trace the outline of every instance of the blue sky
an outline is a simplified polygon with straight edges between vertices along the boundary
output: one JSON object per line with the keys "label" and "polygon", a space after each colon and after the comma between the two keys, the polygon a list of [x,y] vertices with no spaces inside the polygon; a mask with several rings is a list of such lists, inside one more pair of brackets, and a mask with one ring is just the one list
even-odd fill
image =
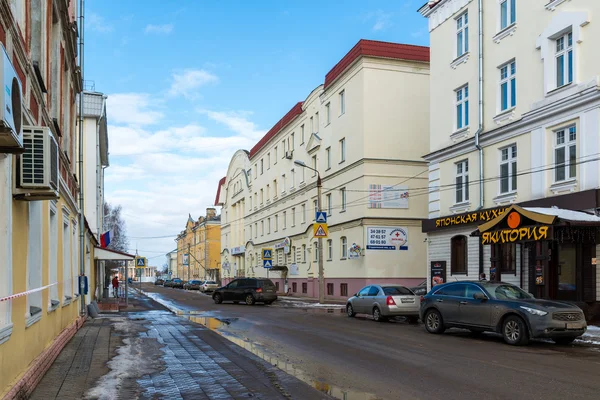
{"label": "blue sky", "polygon": [[[325,75],[361,38],[421,45],[429,45],[427,21],[416,11],[426,0],[366,1],[283,1],[119,0],[87,0],[86,4],[85,59],[85,80],[94,82],[96,90],[107,94],[111,166],[107,170],[106,185],[107,201],[122,204],[132,247],[150,259],[151,266],[165,263],[164,253],[175,248],[174,235],[183,229],[189,212],[195,219],[214,203],[218,180],[225,175],[230,158],[238,148],[248,149],[298,101],[303,101],[312,90],[324,81]],[[147,239],[169,235],[173,238]]]}

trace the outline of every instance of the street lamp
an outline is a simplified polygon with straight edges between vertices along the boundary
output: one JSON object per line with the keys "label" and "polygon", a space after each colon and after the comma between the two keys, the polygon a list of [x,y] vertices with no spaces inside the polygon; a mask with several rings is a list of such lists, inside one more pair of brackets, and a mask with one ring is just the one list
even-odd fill
{"label": "street lamp", "polygon": [[[319,274],[318,276],[319,280],[319,303],[322,304],[324,303],[324,277],[323,254],[323,240],[320,236],[318,239],[318,252]],[[295,160],[294,164],[299,166],[316,172],[317,176],[317,210],[315,210],[315,216],[317,211],[322,211],[322,184],[320,175],[319,171],[311,167],[307,166],[304,162],[299,160]]]}

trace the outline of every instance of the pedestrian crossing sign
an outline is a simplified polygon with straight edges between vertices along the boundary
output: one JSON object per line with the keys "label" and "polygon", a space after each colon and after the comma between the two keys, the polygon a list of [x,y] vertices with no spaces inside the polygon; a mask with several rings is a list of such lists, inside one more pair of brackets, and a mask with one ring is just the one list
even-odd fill
{"label": "pedestrian crossing sign", "polygon": [[146,258],[141,257],[136,259],[136,268],[145,268],[146,266]]}
{"label": "pedestrian crossing sign", "polygon": [[317,238],[327,238],[328,236],[328,227],[326,223],[315,223],[313,226],[313,236]]}
{"label": "pedestrian crossing sign", "polygon": [[265,260],[272,260],[273,250],[272,248],[263,248],[262,251],[262,259]]}
{"label": "pedestrian crossing sign", "polygon": [[317,223],[327,223],[327,213],[325,212],[316,211],[316,217],[315,219]]}
{"label": "pedestrian crossing sign", "polygon": [[263,263],[263,267],[269,269],[273,268],[272,267],[272,261],[270,260],[264,260]]}

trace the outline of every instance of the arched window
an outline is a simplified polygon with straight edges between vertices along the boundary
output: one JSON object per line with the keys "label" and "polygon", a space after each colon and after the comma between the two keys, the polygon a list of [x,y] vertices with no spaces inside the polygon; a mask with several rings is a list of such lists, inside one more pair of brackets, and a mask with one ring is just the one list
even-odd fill
{"label": "arched window", "polygon": [[468,260],[467,237],[463,235],[459,235],[461,236],[456,236],[451,239],[451,274],[467,274],[468,270]]}

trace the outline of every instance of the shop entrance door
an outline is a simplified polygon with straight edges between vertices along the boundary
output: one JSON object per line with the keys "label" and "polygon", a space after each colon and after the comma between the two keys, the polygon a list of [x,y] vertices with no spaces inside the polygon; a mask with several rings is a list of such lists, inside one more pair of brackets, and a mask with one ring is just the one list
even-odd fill
{"label": "shop entrance door", "polygon": [[578,285],[579,281],[578,256],[582,253],[577,250],[582,244],[570,243],[562,243],[564,244],[554,246],[554,254],[552,266],[551,283],[551,298],[564,301],[578,301]]}

